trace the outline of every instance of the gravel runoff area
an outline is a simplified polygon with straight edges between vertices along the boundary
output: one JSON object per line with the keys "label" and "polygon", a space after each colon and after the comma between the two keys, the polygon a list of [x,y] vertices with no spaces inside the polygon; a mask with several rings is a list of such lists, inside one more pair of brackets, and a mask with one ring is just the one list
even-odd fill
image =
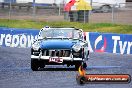
{"label": "gravel runoff area", "polygon": [[[48,65],[45,69],[41,69],[41,71],[32,71],[30,68],[30,48],[16,48],[4,47],[0,47],[0,88],[63,88],[61,87],[66,88],[132,88],[132,82],[128,84],[86,84],[82,86],[78,85],[76,82],[76,76],[78,72],[74,70],[74,67],[66,68],[68,67],[59,65],[61,66]],[[132,75],[132,55],[122,55],[118,54],[100,53],[90,53],[90,58],[88,62],[86,63],[88,64],[87,71],[88,74],[128,74]]]}

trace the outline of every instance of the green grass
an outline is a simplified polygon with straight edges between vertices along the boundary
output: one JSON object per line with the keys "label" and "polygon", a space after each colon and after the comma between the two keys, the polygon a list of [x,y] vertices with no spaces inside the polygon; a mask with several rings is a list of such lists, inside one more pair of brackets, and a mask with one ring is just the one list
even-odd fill
{"label": "green grass", "polygon": [[4,19],[0,19],[0,27],[4,27],[19,28],[35,28],[40,29],[45,26],[58,27],[73,27],[80,28],[87,32],[98,32],[113,33],[117,33],[128,34],[132,34],[132,25],[122,25],[118,24],[106,23],[95,23],[91,24],[87,23],[86,24],[75,22],[63,22],[65,21],[61,22],[41,22],[43,21],[39,22],[35,22],[30,20],[12,20]]}

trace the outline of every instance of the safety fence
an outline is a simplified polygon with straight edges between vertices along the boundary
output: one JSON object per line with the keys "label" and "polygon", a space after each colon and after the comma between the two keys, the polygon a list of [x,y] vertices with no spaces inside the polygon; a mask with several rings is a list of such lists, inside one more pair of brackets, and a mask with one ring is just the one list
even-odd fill
{"label": "safety fence", "polygon": [[[132,54],[132,35],[126,34],[118,34],[106,33],[90,32],[86,32],[86,38],[88,43],[89,49],[92,52],[106,52],[113,53],[128,54]],[[31,47],[32,44],[35,38],[36,39],[38,38],[39,30],[37,29],[28,29],[12,28],[0,27],[0,46],[3,47],[25,47],[23,48]]]}
{"label": "safety fence", "polygon": [[[87,23],[85,22],[94,23],[111,23],[128,24],[132,24],[132,4],[131,2],[125,3],[116,4],[112,4],[108,6],[104,5],[101,4],[103,3],[97,3],[93,2],[92,4],[93,10],[91,11],[81,11],[73,13],[72,12],[68,12],[64,11],[64,9],[65,3],[57,4],[48,4],[40,3],[42,4],[35,3],[35,6],[32,1],[28,3],[0,3],[0,18],[13,19],[22,19],[40,21],[75,21],[75,22],[77,21]],[[96,5],[94,7],[94,4],[98,4]]]}
{"label": "safety fence", "polygon": [[63,21],[63,6],[64,8],[63,4],[61,4],[57,5],[53,3],[53,4],[37,3],[33,4],[33,2],[23,3],[15,3],[10,2],[6,3],[0,3],[0,18],[13,19],[25,19],[38,21],[42,20],[40,21],[55,21],[57,20],[56,17],[59,18],[61,18]]}
{"label": "safety fence", "polygon": [[[97,9],[91,12],[90,15],[89,19],[90,23],[101,23],[99,22],[103,23],[106,22],[104,23],[108,22],[106,23],[112,23],[127,24],[132,24],[131,15],[132,17],[132,4],[131,2],[127,2],[127,3],[111,4],[110,6],[105,6],[105,5],[100,7],[100,9]],[[102,3],[98,3],[99,5]]]}
{"label": "safety fence", "polygon": [[132,24],[132,18],[131,20],[132,12],[132,3],[129,2],[129,3],[112,4],[107,4],[94,2],[91,4],[93,4],[92,8],[94,9],[91,11],[86,10],[82,11],[75,11],[65,12],[64,15],[65,19],[72,22],[72,21],[77,22],[77,21],[79,22],[88,23],[86,22],[93,23],[111,23],[126,24]]}

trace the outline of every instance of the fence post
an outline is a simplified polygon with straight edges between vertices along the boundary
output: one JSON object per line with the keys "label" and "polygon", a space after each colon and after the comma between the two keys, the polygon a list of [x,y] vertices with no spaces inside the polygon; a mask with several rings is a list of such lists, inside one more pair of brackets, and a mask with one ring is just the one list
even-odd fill
{"label": "fence post", "polygon": [[115,5],[113,3],[112,8],[112,23],[114,23],[114,13]]}
{"label": "fence post", "polygon": [[11,11],[12,9],[11,4],[11,0],[10,0],[9,5],[9,17],[7,18],[11,19]]}
{"label": "fence post", "polygon": [[59,17],[61,14],[61,4],[59,4]]}
{"label": "fence post", "polygon": [[33,0],[33,19],[36,20],[36,9],[35,0]]}
{"label": "fence post", "polygon": [[84,9],[84,23],[87,23],[85,22],[86,20],[86,13]]}
{"label": "fence post", "polygon": [[[92,10],[89,10],[88,13],[88,23],[90,23],[90,18]],[[93,5],[92,7],[93,3],[93,0],[90,0],[90,4],[93,9]]]}

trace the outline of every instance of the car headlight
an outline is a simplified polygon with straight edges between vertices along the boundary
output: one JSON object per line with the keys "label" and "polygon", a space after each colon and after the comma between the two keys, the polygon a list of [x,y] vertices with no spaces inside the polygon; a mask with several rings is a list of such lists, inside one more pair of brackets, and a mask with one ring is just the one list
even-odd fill
{"label": "car headlight", "polygon": [[39,50],[40,46],[41,45],[37,42],[35,42],[32,46],[33,49],[35,50]]}
{"label": "car headlight", "polygon": [[79,52],[81,48],[81,45],[79,44],[74,44],[76,45],[72,45],[74,46],[72,47],[75,52]]}

